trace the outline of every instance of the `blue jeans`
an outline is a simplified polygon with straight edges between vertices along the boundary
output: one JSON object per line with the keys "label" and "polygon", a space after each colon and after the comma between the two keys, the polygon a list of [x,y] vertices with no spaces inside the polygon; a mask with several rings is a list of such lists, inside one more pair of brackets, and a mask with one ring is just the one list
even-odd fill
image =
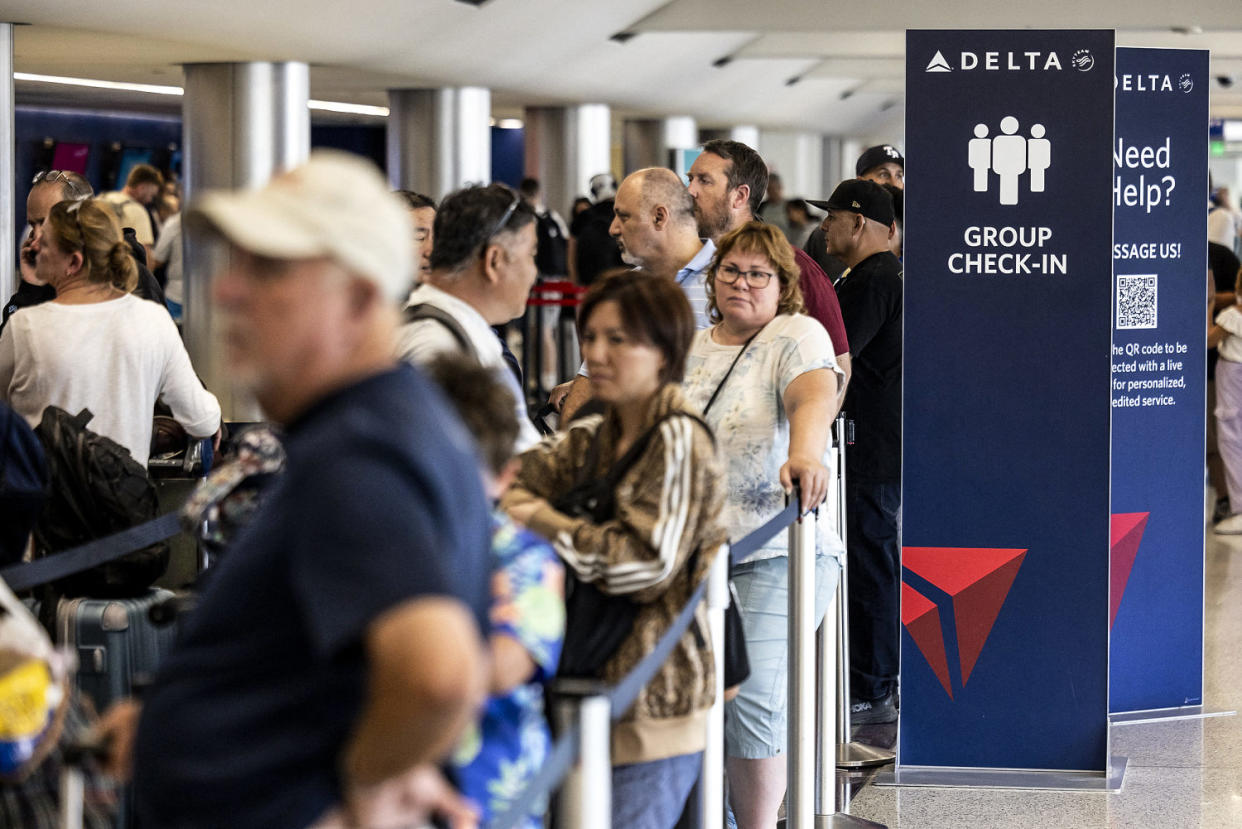
{"label": "blue jeans", "polygon": [[870,483],[849,481],[847,485],[847,542],[848,550],[851,695],[858,700],[878,700],[896,689],[899,669],[900,623],[900,562],[899,539],[901,482]]}
{"label": "blue jeans", "polygon": [[670,829],[678,822],[689,794],[700,774],[702,765],[702,753],[698,752],[654,761],[616,766],[612,770],[612,821],[614,829]]}

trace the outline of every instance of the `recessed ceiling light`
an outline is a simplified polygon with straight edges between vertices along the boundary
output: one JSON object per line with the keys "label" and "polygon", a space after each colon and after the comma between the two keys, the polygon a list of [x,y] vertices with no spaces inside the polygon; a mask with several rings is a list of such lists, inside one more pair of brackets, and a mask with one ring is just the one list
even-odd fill
{"label": "recessed ceiling light", "polygon": [[[87,79],[14,72],[12,77],[17,81],[21,81],[121,91],[128,91],[171,96],[183,96],[184,92],[183,87],[119,82],[94,79]],[[387,107],[317,100],[308,100],[308,108],[312,110],[383,117],[388,116],[389,111]]]}

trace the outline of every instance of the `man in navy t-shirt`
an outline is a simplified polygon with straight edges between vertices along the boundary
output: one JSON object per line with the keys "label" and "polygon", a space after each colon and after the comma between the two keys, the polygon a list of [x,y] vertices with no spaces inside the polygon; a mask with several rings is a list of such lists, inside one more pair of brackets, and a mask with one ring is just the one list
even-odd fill
{"label": "man in navy t-shirt", "polygon": [[[139,817],[152,827],[305,827],[321,821],[352,825],[374,819],[355,810],[376,801],[374,790],[422,775],[444,756],[484,695],[485,670],[480,634],[487,613],[489,524],[471,446],[432,384],[393,357],[397,301],[408,286],[413,266],[406,213],[371,165],[344,154],[323,153],[257,191],[209,195],[196,211],[232,244],[230,268],[216,277],[213,294],[225,317],[225,337],[233,376],[248,385],[269,417],[286,428],[287,471],[219,567],[207,572],[202,597],[143,704],[134,751],[134,780]],[[463,805],[443,786],[423,796],[422,807],[459,811]]]}

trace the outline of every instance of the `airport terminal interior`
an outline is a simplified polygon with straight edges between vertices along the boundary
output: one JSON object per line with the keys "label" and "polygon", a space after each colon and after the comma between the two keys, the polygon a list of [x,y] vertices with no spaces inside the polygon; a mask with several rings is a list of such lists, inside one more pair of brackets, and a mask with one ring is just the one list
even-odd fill
{"label": "airport terminal interior", "polygon": [[[1242,252],[1242,9],[1236,0],[1191,0],[1185,5],[1139,0],[1048,0],[1038,4],[897,1],[848,5],[840,0],[240,0],[159,4],[149,0],[49,4],[46,0],[0,1],[0,300],[32,287],[18,268],[33,232],[26,213],[43,184],[65,182],[67,200],[80,200],[68,187],[71,174],[99,195],[133,194],[134,171],[157,170],[161,186],[176,194],[168,215],[156,215],[163,195],[145,208],[155,229],[182,208],[188,213],[207,192],[264,193],[270,179],[305,162],[312,150],[342,151],[362,158],[388,190],[408,191],[416,227],[419,209],[492,183],[505,185],[495,230],[477,243],[482,252],[503,233],[534,180],[530,214],[569,240],[558,274],[541,271],[523,312],[493,325],[515,373],[523,430],[554,431],[557,412],[551,404],[589,363],[573,320],[588,280],[577,286],[578,212],[602,205],[608,225],[601,231],[615,265],[622,263],[609,237],[625,239],[618,190],[637,169],[670,168],[694,198],[704,143],[733,141],[754,149],[780,184],[756,216],[784,233],[801,258],[811,262],[814,238],[827,258],[833,246],[825,218],[853,212],[883,226],[903,224],[899,197],[937,179],[949,151],[938,152],[934,164],[905,168],[909,148],[927,138],[911,134],[907,114],[917,112],[934,121],[935,103],[911,100],[907,81],[967,72],[1033,76],[1063,49],[1066,30],[1110,30],[1119,48],[1205,50],[1207,69],[1194,93],[1206,99],[1202,165],[1180,166],[1178,175],[1210,177],[1211,209],[1230,212],[1231,230],[1217,247]],[[818,778],[820,817],[806,822],[808,789],[780,808],[781,827],[890,827],[890,829],[1227,829],[1242,826],[1242,505],[1232,510],[1223,472],[1187,484],[1182,495],[1205,503],[1202,528],[1196,521],[1174,544],[1192,562],[1203,542],[1202,694],[1099,722],[1107,733],[1108,768],[1009,776],[1003,761],[975,768],[967,781],[901,779],[901,750],[909,709],[945,711],[941,687],[951,703],[964,698],[974,663],[952,638],[968,627],[953,600],[975,584],[939,589],[930,577],[904,581],[900,563],[895,576],[904,602],[913,596],[936,615],[931,651],[910,625],[928,623],[929,616],[901,615],[903,672],[911,663],[935,699],[908,707],[898,721],[901,686],[838,702],[865,720],[874,708],[892,714],[853,726],[850,739],[877,750],[877,761],[842,765],[826,794],[830,773]],[[252,252],[213,217],[186,225],[184,248],[177,251],[176,289],[161,285],[189,363],[219,404],[217,422],[241,427],[265,420],[267,414],[233,376],[220,343],[225,317],[212,310],[222,266]],[[1050,30],[1041,53],[937,53],[930,62],[907,55],[908,30]],[[36,795],[28,806],[0,756],[0,828],[104,827],[54,807],[61,798],[83,799],[78,777],[62,776],[59,793]],[[193,437],[176,451],[151,455],[161,511],[181,508],[208,470]],[[165,573],[144,584],[178,591],[216,563],[204,540],[187,531],[173,541]],[[909,179],[883,195],[885,210],[836,201],[837,186],[853,178],[868,179],[877,164]],[[1000,741],[1041,731],[1039,699],[986,701],[985,720],[1001,709],[1019,726],[996,724]],[[699,785],[673,829],[752,828],[719,814],[697,814],[695,797],[725,799],[724,785]],[[553,808],[547,827],[596,829],[608,821],[590,810],[589,794]],[[163,829],[139,818],[130,791],[103,784],[116,829]],[[822,274],[838,325],[852,329],[847,299],[838,306],[841,272]],[[977,645],[982,650],[1026,550],[986,550],[1019,554]],[[924,216],[953,216],[962,202],[948,198],[913,202]],[[60,625],[58,610],[40,606],[37,593],[16,591],[46,627]],[[734,268],[734,286],[767,287],[763,269]],[[729,728],[711,732],[707,754],[722,781],[728,760],[712,755]],[[989,657],[1017,664],[1022,652],[1002,653],[1008,633],[994,633]],[[1195,629],[1199,608],[1193,602],[1171,611],[1178,625]],[[375,824],[330,812],[316,829]],[[1216,302],[1233,303],[1231,275],[1216,277]],[[162,282],[168,278],[157,241],[146,247]],[[171,614],[193,613],[195,600],[177,593]],[[817,367],[836,367],[850,349],[831,349]],[[701,237],[715,251],[722,234],[707,233],[701,218],[693,247]],[[78,647],[100,673],[104,648]],[[1108,585],[1117,590],[1117,573],[1109,570],[1099,599],[1102,620]],[[153,635],[162,654],[172,647],[171,627]],[[496,829],[544,825],[513,820],[483,823]],[[891,510],[895,539],[910,508]],[[711,605],[713,631],[725,632],[724,614]],[[806,747],[817,741],[813,715],[801,738]],[[1242,320],[1230,337],[1242,363]],[[683,287],[696,314],[708,300]],[[759,331],[730,345],[742,345],[731,371]],[[1031,131],[1022,146],[1041,142],[1044,126]],[[926,739],[927,729],[905,733],[912,745]],[[1232,453],[1242,463],[1242,424]],[[1204,408],[1205,424],[1214,421],[1213,396]],[[0,711],[0,744],[11,738]],[[646,784],[659,792],[667,769]],[[1067,123],[1086,115],[1066,105]],[[1176,90],[1191,94],[1188,82],[1174,77]],[[0,363],[12,361],[11,347],[0,348]],[[972,541],[976,546],[1009,547],[1017,544]],[[1014,622],[1003,617],[996,630],[1011,631]],[[354,228],[359,234],[375,231],[371,221]],[[429,220],[416,244],[433,236]],[[1008,138],[1017,128],[995,121]]]}

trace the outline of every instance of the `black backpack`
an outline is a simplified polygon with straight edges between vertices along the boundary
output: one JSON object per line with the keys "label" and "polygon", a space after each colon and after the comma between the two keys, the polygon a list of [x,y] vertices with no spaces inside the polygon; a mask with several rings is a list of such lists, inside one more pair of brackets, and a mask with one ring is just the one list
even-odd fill
{"label": "black backpack", "polygon": [[[158,518],[158,504],[155,489],[144,467],[135,461],[127,448],[86,428],[93,415],[87,408],[74,417],[56,406],[47,406],[35,431],[43,444],[52,483],[51,496],[34,532],[36,557],[50,555]],[[158,542],[121,558],[55,582],[53,591],[64,596],[87,596],[97,598],[131,598],[140,595],[167,570],[170,552],[166,542]]]}
{"label": "black backpack", "polygon": [[[561,677],[598,678],[607,662],[632,632],[639,605],[627,597],[607,594],[591,583],[580,581],[568,567],[566,577],[566,617],[565,632],[557,674]],[[670,417],[679,415],[691,418],[712,435],[711,428],[699,416],[683,411],[671,411],[662,417],[637,439],[622,457],[616,461],[604,476],[596,477],[599,459],[598,433],[588,449],[582,470],[586,479],[552,501],[553,508],[570,516],[586,518],[597,524],[613,519],[616,511],[615,490],[620,480],[642,454],[662,422]]]}

